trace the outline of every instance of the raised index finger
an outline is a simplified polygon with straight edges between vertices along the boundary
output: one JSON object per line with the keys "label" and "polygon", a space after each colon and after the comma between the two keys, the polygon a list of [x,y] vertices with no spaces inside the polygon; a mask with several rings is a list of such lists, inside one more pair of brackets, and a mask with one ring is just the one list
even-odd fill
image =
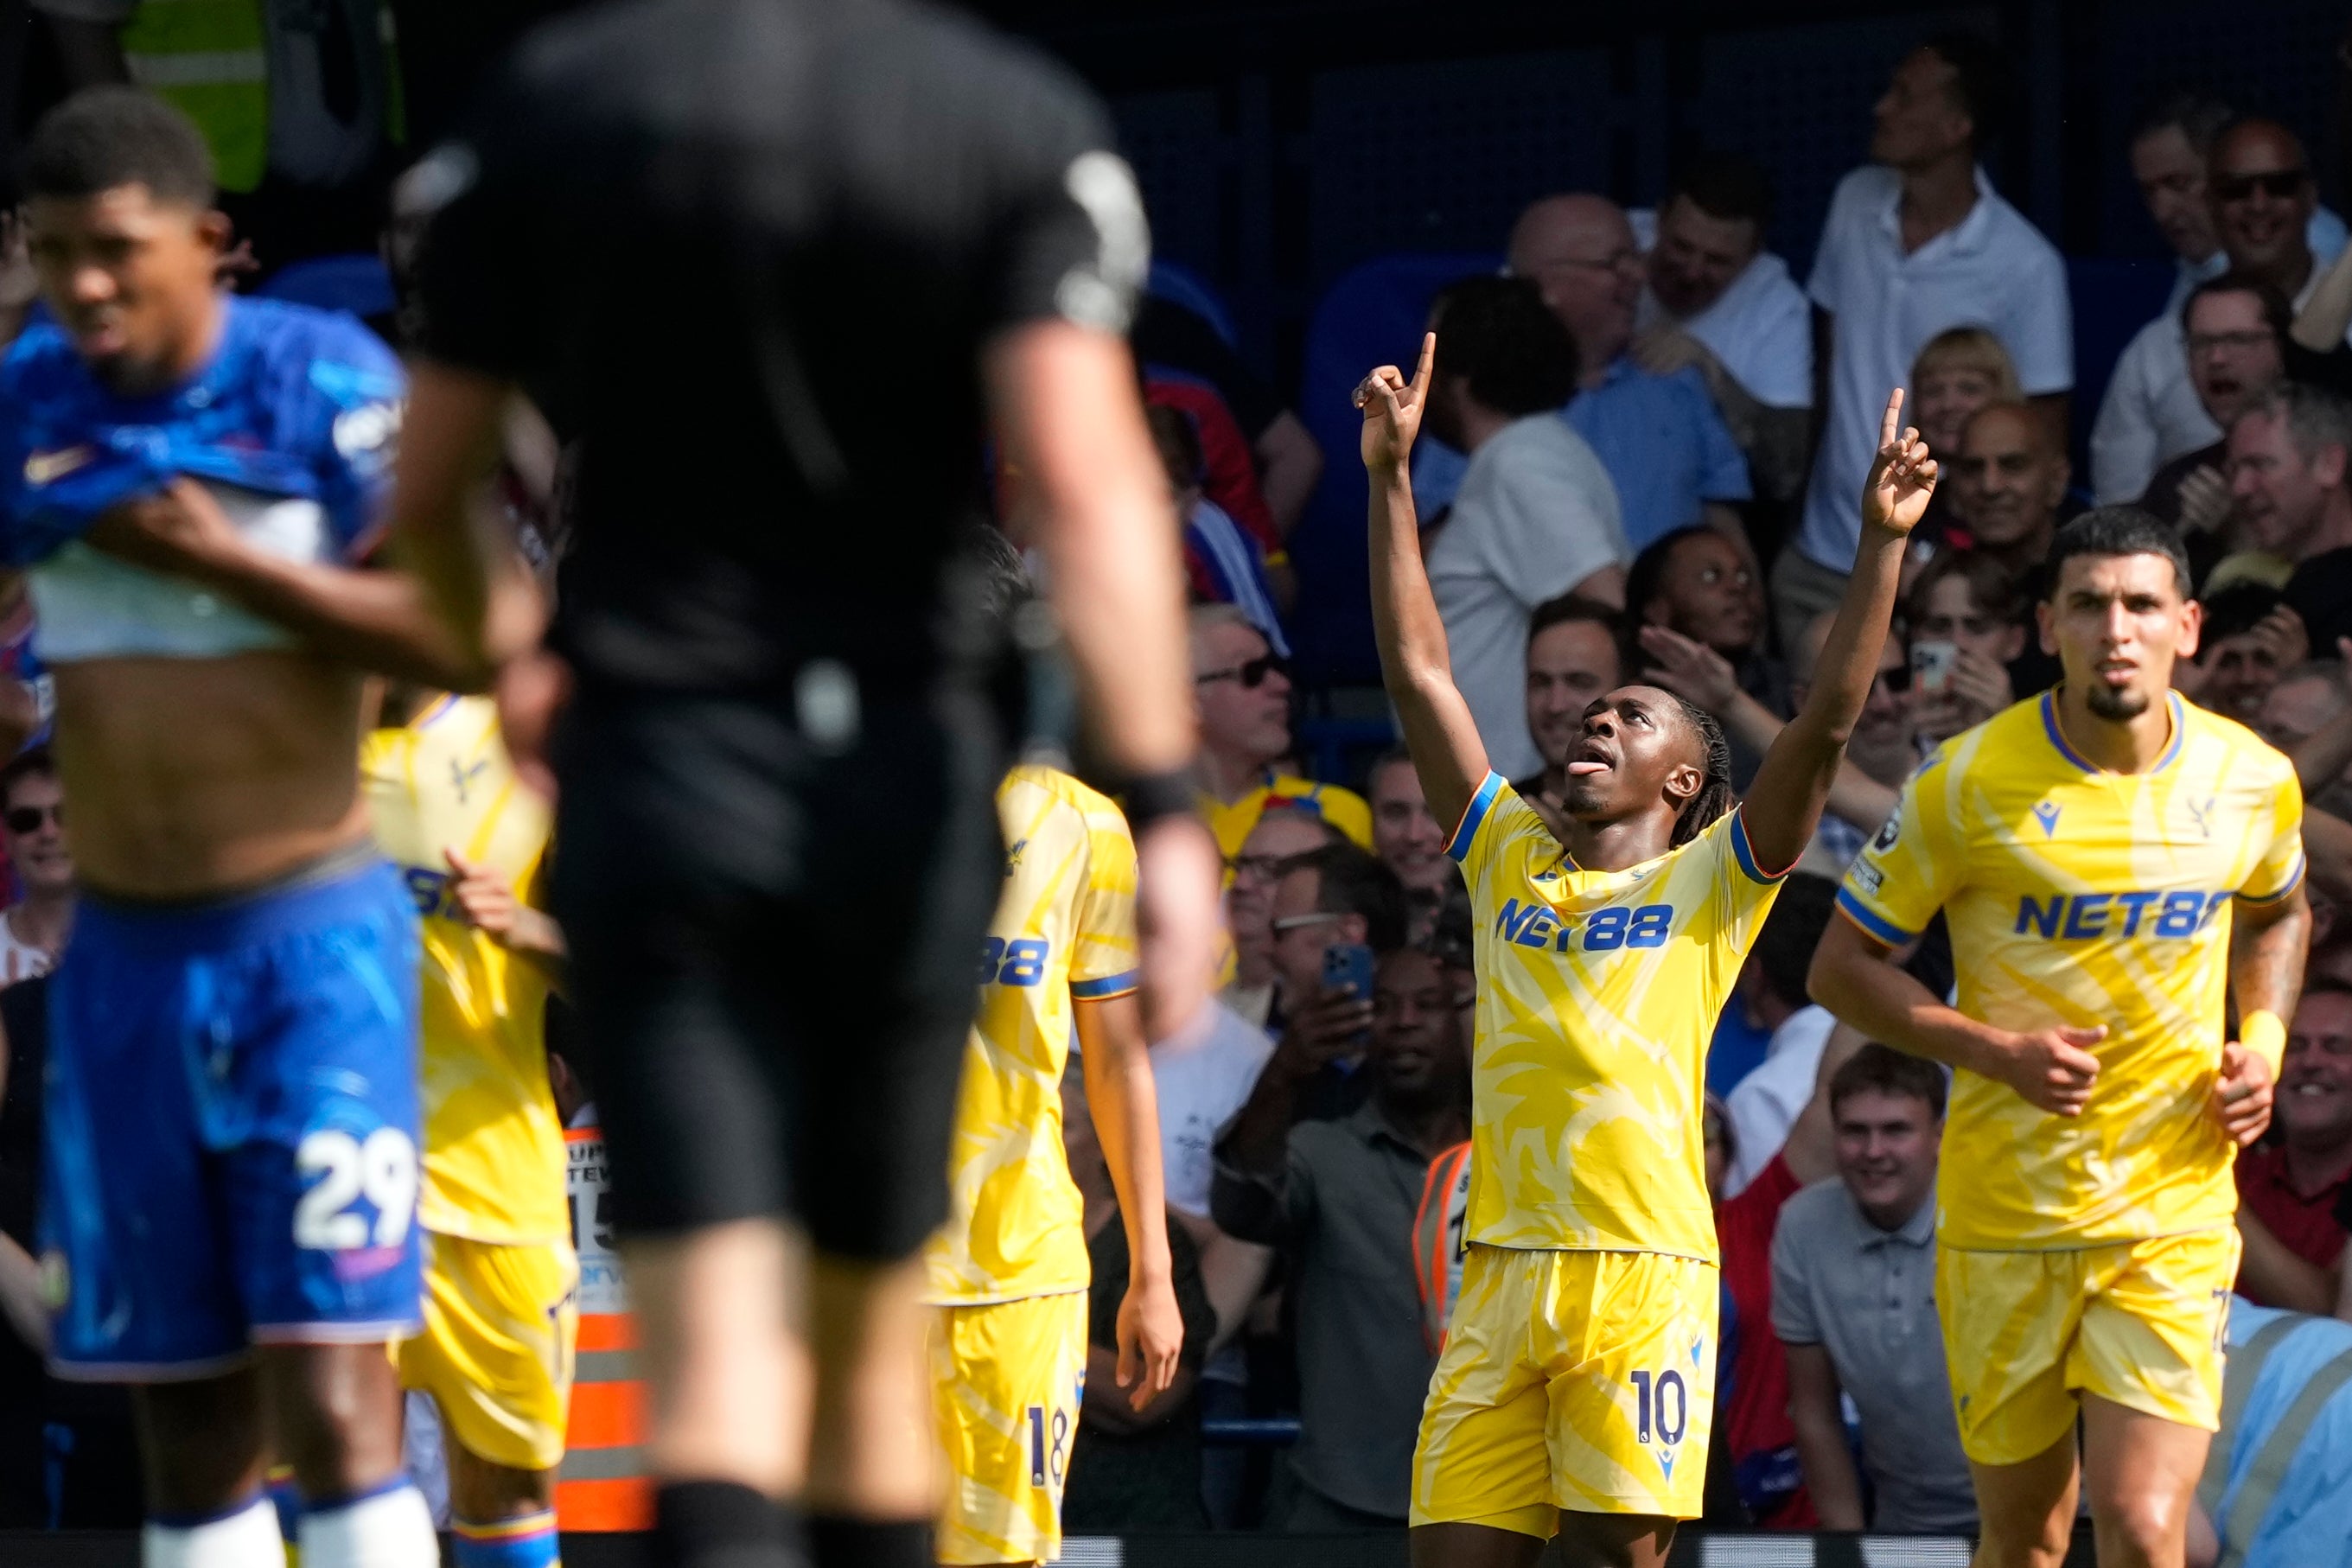
{"label": "raised index finger", "polygon": [[1416,401],[1425,392],[1433,372],[1435,332],[1432,331],[1425,333],[1411,389],[1416,395]]}
{"label": "raised index finger", "polygon": [[1882,422],[1881,448],[1891,446],[1895,443],[1900,427],[1899,417],[1905,396],[1904,389],[1899,386],[1892,390]]}

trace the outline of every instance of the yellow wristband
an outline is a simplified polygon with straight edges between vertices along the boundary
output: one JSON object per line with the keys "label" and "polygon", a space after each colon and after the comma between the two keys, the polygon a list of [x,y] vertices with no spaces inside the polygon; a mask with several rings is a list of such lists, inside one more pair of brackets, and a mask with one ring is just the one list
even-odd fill
{"label": "yellow wristband", "polygon": [[2240,1044],[2266,1061],[2273,1083],[2281,1074],[2286,1033],[2285,1026],[2278,1016],[2267,1010],[2257,1010],[2243,1016],[2241,1021]]}

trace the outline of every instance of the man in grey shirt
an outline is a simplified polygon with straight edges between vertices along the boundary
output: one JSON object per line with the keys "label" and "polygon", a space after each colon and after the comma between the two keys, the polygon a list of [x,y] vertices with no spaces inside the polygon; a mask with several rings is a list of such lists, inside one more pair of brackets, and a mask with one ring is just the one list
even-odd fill
{"label": "man in grey shirt", "polygon": [[1376,973],[1367,1103],[1345,1118],[1286,1126],[1286,1121],[1238,1121],[1218,1148],[1211,1209],[1218,1226],[1239,1239],[1286,1247],[1294,1280],[1302,1433],[1290,1461],[1299,1492],[1283,1525],[1293,1531],[1327,1532],[1402,1527],[1410,1506],[1412,1458],[1435,1349],[1427,1341],[1413,1259],[1414,1218],[1433,1157],[1468,1138],[1468,1059],[1448,978],[1436,957],[1410,947],[1381,954]]}
{"label": "man in grey shirt", "polygon": [[[1835,1072],[1829,1086],[1840,1180],[1813,1184],[1788,1201],[1772,1247],[1772,1322],[1786,1349],[1792,1418],[1806,1486],[1824,1529],[1971,1534],[1978,1521],[1970,1473],[1960,1445],[1933,1296],[1935,1183],[1947,1089],[1943,1068],[1872,1042]],[[1861,1462],[1875,1500],[1867,1515],[1841,1407],[1842,1391],[1859,1411]]]}

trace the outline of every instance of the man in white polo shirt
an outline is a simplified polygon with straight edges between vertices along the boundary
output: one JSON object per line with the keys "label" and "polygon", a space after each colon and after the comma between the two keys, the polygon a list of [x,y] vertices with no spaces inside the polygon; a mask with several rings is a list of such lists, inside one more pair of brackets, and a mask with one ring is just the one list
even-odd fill
{"label": "man in white polo shirt", "polygon": [[2073,382],[2072,324],[2063,262],[2050,242],[1995,191],[1975,160],[2000,94],[2000,60],[1990,44],[1967,35],[1947,35],[1924,43],[1900,63],[1875,110],[1870,163],[1847,174],[1832,197],[1808,291],[1821,312],[1816,365],[1826,372],[1826,420],[1797,538],[1776,563],[1771,587],[1784,645],[1791,644],[1809,620],[1837,605],[1860,529],[1857,502],[1875,447],[1885,386],[1904,384],[1919,348],[1940,331],[1971,323],[1993,331],[2014,363],[2021,390],[2058,421]]}
{"label": "man in white polo shirt", "polygon": [[1811,310],[1782,258],[1760,249],[1773,204],[1769,178],[1757,163],[1738,154],[1707,153],[1683,168],[1661,208],[1627,213],[1645,260],[1646,279],[1636,309],[1634,362],[1652,374],[1669,375],[1686,365],[1698,367],[1726,426],[1748,458],[1756,490],[1777,500],[1794,497],[1803,483],[1813,392]]}

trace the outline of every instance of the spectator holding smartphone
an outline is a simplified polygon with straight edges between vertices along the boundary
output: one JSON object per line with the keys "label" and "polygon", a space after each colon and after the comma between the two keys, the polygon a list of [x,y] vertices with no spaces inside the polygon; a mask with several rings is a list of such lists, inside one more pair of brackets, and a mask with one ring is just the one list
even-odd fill
{"label": "spectator holding smartphone", "polygon": [[1991,557],[1975,552],[1939,556],[1920,574],[1906,599],[1906,618],[1910,629],[1909,658],[1916,691],[1915,710],[1918,735],[1930,743],[1938,742],[1990,718],[2016,700],[2009,665],[2023,652],[2025,641],[2021,600],[2015,580]]}
{"label": "spectator holding smartphone", "polygon": [[1277,1043],[1235,1121],[1235,1129],[1253,1142],[1277,1142],[1294,1122],[1346,1116],[1364,1103],[1366,1087],[1360,1068],[1373,1016],[1370,984],[1359,987],[1326,963],[1332,949],[1363,945],[1376,956],[1404,944],[1404,900],[1395,876],[1384,865],[1349,844],[1335,844],[1289,859],[1275,887],[1270,906],[1276,1013],[1269,1022]]}

